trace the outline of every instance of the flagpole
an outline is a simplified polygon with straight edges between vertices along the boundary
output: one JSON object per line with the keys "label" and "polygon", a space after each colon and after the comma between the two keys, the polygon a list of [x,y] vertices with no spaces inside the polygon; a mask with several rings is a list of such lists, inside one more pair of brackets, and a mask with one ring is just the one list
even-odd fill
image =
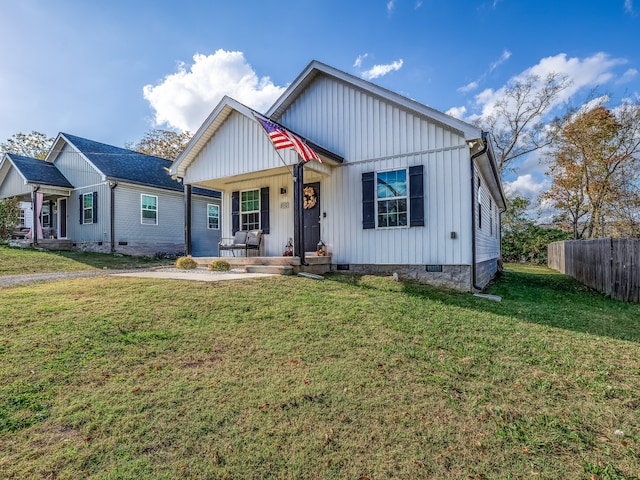
{"label": "flagpole", "polygon": [[[295,175],[294,172],[290,169],[290,165],[286,163],[281,155],[280,156],[279,150],[274,148],[278,156],[283,164],[287,169],[291,176],[295,179]],[[268,138],[270,143],[272,143],[270,138],[268,134],[264,128],[260,128],[262,129],[264,135]],[[254,117],[258,117],[257,116],[254,112]]]}

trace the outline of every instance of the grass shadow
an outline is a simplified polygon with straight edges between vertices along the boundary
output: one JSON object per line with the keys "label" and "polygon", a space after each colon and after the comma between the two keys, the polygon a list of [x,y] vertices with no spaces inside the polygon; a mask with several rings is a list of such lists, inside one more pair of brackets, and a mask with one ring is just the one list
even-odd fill
{"label": "grass shadow", "polygon": [[[515,318],[520,321],[610,338],[640,343],[640,305],[613,300],[581,284],[571,277],[557,273],[545,267],[510,265],[486,288],[486,293],[502,297],[502,302],[497,302],[473,296],[468,293],[438,288],[413,282],[400,282],[402,292],[410,296],[470,310]],[[345,277],[341,275],[331,275],[332,280],[369,289],[374,288],[360,276]]]}

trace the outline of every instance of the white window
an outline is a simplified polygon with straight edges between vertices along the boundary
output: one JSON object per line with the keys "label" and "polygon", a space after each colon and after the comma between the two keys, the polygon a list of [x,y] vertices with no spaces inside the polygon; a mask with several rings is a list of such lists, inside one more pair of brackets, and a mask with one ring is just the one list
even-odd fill
{"label": "white window", "polygon": [[20,209],[19,216],[19,226],[21,227],[25,227],[25,222],[26,210],[24,209]]}
{"label": "white window", "polygon": [[260,228],[260,189],[245,191],[241,192],[240,213],[241,213],[240,226],[240,230],[254,230]]}
{"label": "white window", "polygon": [[94,198],[93,193],[83,194],[83,219],[82,224],[92,224],[94,221],[93,215],[94,209]]}
{"label": "white window", "polygon": [[158,197],[153,195],[149,195],[141,194],[141,223],[147,225],[157,225],[158,223],[157,212],[158,214]]}
{"label": "white window", "polygon": [[406,227],[408,224],[407,169],[390,171],[376,173],[376,194],[377,216],[377,225],[379,228],[392,227]]}
{"label": "white window", "polygon": [[207,228],[210,229],[219,229],[219,205],[213,204],[207,204],[207,219],[208,217]]}

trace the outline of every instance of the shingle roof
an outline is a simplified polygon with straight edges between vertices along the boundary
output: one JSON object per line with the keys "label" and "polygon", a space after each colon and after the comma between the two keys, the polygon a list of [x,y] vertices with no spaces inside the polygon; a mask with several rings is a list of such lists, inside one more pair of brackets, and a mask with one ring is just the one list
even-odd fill
{"label": "shingle roof", "polygon": [[71,184],[57,168],[51,163],[32,158],[9,153],[7,155],[16,168],[29,183],[68,188],[74,188]]}
{"label": "shingle roof", "polygon": [[[163,158],[147,155],[134,151],[105,144],[64,133],[60,134],[79,151],[104,175],[108,178],[115,180],[177,191],[183,191],[183,186],[177,181],[172,179],[168,172],[172,162]],[[204,189],[193,189],[193,193],[202,195],[220,197],[220,193]]]}

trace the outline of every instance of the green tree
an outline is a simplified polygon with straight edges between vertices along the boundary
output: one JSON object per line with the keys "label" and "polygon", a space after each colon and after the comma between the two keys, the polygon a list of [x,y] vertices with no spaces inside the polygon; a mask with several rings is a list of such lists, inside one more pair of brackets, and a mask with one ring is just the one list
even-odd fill
{"label": "green tree", "polygon": [[503,233],[502,238],[502,259],[507,262],[526,262],[542,264],[547,264],[547,247],[549,243],[570,238],[569,234],[557,228],[544,228],[535,224],[528,213],[531,202],[528,198],[514,196],[508,199],[509,206],[502,218]]}
{"label": "green tree", "polygon": [[12,231],[19,223],[19,215],[20,211],[19,206],[19,201],[16,196],[0,200],[0,240],[5,240],[9,239]]}
{"label": "green tree", "polygon": [[44,160],[55,139],[37,131],[33,131],[29,134],[19,133],[15,134],[4,143],[0,143],[0,152],[7,153],[12,153],[23,156]]}
{"label": "green tree", "polygon": [[640,103],[627,103],[612,110],[601,105],[591,109],[567,114],[559,129],[554,150],[548,159],[548,173],[552,181],[552,187],[541,196],[560,212],[561,218],[567,222],[575,238],[601,238],[614,234],[613,225],[622,230],[636,231],[638,226],[638,197],[637,192],[640,182]]}
{"label": "green tree", "polygon": [[155,156],[173,161],[181,154],[193,135],[189,132],[183,132],[179,133],[174,131],[168,130],[155,129],[145,133],[142,139],[136,143],[128,143],[125,147],[144,154]]}

